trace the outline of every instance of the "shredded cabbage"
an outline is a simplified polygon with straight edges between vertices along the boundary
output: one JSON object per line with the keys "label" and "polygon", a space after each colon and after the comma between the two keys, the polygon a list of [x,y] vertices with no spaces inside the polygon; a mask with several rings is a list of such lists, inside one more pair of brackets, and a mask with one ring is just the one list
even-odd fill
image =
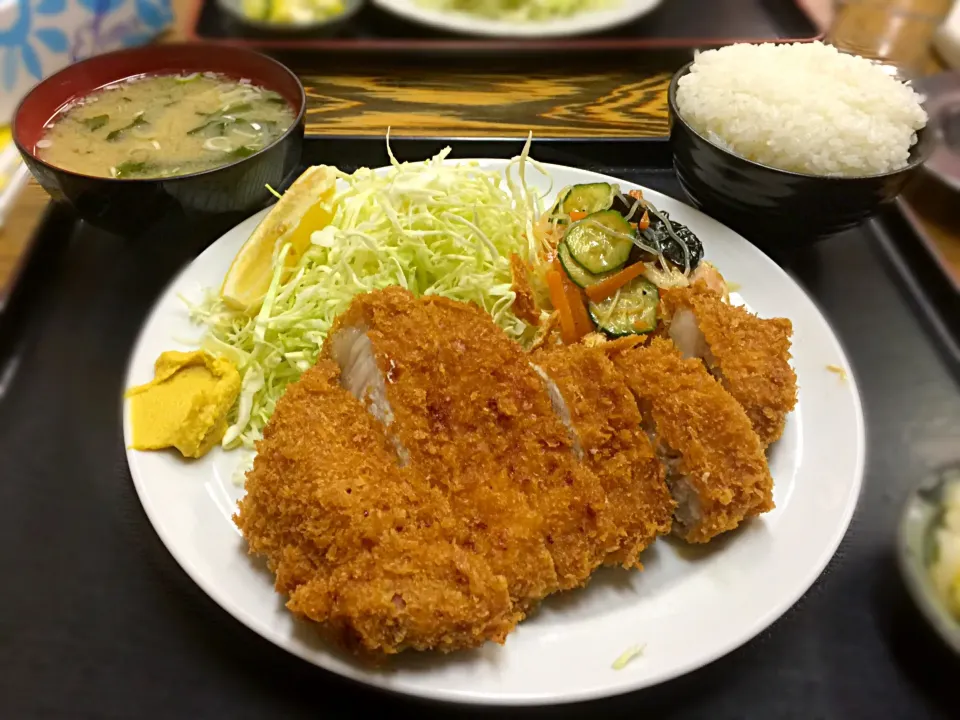
{"label": "shredded cabbage", "polygon": [[[353,174],[337,173],[342,185],[334,201],[337,210],[329,226],[312,234],[310,246],[294,267],[283,266],[289,244],[277,249],[274,259],[274,275],[257,317],[225,307],[215,290],[208,290],[204,302],[188,304],[193,320],[205,326],[203,348],[234,361],[243,377],[241,394],[222,444],[226,447],[254,446],[285,388],[313,365],[333,319],[347,308],[356,294],[398,284],[418,295],[437,295],[475,303],[486,310],[511,338],[527,343],[536,331],[512,312],[514,298],[510,257],[514,252],[532,263],[540,249],[532,228],[543,198],[527,189],[523,171],[527,164],[539,170],[539,164],[527,159],[530,137],[520,156],[509,163],[506,174],[482,169],[475,163],[444,164],[449,148],[423,163],[399,163],[390,153],[392,168],[384,175],[364,168]],[[510,176],[515,164],[519,170],[519,183]]]}
{"label": "shredded cabbage", "polygon": [[645,644],[639,644],[631,647],[626,650],[613,662],[612,667],[615,670],[622,670],[633,660],[638,657],[642,656],[645,650]]}
{"label": "shredded cabbage", "polygon": [[607,9],[618,6],[622,0],[416,0],[417,4],[426,8],[442,11],[460,12],[485,18],[513,22],[535,22],[568,17],[583,13]]}

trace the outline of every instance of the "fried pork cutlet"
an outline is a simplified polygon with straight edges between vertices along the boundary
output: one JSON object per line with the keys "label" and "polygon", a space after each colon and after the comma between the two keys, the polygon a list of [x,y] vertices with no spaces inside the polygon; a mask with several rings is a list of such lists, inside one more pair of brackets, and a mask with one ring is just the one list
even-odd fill
{"label": "fried pork cutlet", "polygon": [[662,297],[662,306],[671,338],[686,357],[700,357],[709,371],[743,407],[764,447],[776,441],[782,435],[787,415],[795,406],[797,399],[797,378],[789,363],[792,328],[791,321],[782,318],[762,319],[743,308],[729,305],[718,295],[701,286],[667,291]]}
{"label": "fried pork cutlet", "polygon": [[504,578],[494,572],[484,558],[458,545],[449,501],[413,468],[399,468],[394,450],[381,425],[340,383],[339,368],[323,359],[285,392],[266,428],[235,521],[248,542],[251,553],[264,556],[276,577],[276,590],[289,596],[288,608],[323,625],[343,643],[360,649],[392,653],[408,647],[449,650],[478,646],[489,640],[501,642],[522,616],[512,605]]}
{"label": "fried pork cutlet", "polygon": [[632,394],[602,347],[577,345],[536,353],[532,360],[550,383],[551,396],[558,413],[568,427],[583,461],[599,478],[607,496],[610,516],[617,530],[617,547],[607,558],[607,564],[618,564],[626,568],[640,567],[639,554],[654,541],[657,535],[669,532],[675,504],[664,480],[664,470],[641,426],[642,419]]}
{"label": "fried pork cutlet", "polygon": [[648,346],[622,350],[611,348],[611,358],[635,397],[657,454],[666,466],[668,485],[678,505],[674,518],[674,532],[689,542],[702,543],[721,533],[735,528],[744,519],[773,509],[772,481],[761,444],[744,411],[696,359],[685,360],[670,341],[655,337]]}
{"label": "fried pork cutlet", "polygon": [[459,528],[458,541],[487,559],[495,573],[504,576],[516,606],[526,610],[549,593],[582,585],[615,544],[615,531],[606,512],[606,497],[599,479],[577,461],[566,428],[554,413],[545,386],[518,345],[509,339],[480,308],[439,298],[419,299],[398,287],[356,297],[349,310],[338,318],[328,337],[325,352],[342,366],[345,386],[367,403],[373,414],[382,419],[402,458],[448,497]]}

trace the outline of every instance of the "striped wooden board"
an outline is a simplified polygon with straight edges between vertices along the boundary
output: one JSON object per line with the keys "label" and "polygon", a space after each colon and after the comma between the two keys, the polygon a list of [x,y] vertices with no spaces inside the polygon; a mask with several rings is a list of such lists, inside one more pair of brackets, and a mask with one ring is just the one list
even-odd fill
{"label": "striped wooden board", "polygon": [[526,73],[440,66],[436,63],[424,67],[404,66],[385,71],[320,74],[311,71],[301,74],[308,96],[307,133],[314,135],[383,135],[389,126],[393,134],[407,136],[467,136],[522,137],[532,130],[537,137],[652,137],[668,134],[666,93],[672,74],[687,58],[673,52],[657,62],[635,63],[621,62],[617,68],[588,68],[572,73],[537,71]]}

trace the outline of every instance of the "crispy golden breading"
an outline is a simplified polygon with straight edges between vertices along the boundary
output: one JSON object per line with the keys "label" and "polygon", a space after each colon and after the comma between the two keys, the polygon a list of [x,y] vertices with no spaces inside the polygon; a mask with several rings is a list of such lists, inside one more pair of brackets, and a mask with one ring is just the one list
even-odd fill
{"label": "crispy golden breading", "polygon": [[560,591],[584,585],[592,571],[602,562],[617,533],[605,511],[608,499],[598,478],[574,458],[568,431],[554,411],[546,388],[519,345],[508,339],[488,314],[475,306],[434,297],[426,302],[427,309],[435,318],[437,330],[445,336],[454,335],[447,347],[447,367],[456,367],[457,376],[447,385],[456,422],[448,425],[449,439],[453,443],[461,432],[476,440],[459,443],[475,455],[482,442],[487,444],[489,468],[507,468],[513,483],[523,487],[547,528],[546,540],[556,571]]}
{"label": "crispy golden breading", "polygon": [[559,328],[559,312],[553,311],[538,328],[536,335],[530,347],[530,353],[542,348],[562,345],[562,340]]}
{"label": "crispy golden breading", "polygon": [[518,318],[534,326],[538,326],[540,322],[540,312],[537,306],[534,293],[530,283],[529,274],[529,269],[520,256],[513,253],[510,258],[512,277],[512,289],[516,295],[511,309]]}
{"label": "crispy golden breading", "polygon": [[635,396],[645,420],[654,432],[657,452],[667,465],[669,486],[680,506],[675,517],[674,531],[689,542],[706,542],[719,533],[735,528],[742,520],[773,508],[772,481],[762,446],[744,411],[708,372],[699,360],[684,360],[678,350],[668,341],[656,338],[647,346],[612,353],[611,358]]}
{"label": "crispy golden breading", "polygon": [[[235,520],[254,554],[265,556],[290,610],[320,624],[321,631],[359,651],[391,654],[410,648],[448,651],[502,641],[530,609],[550,593],[582,586],[601,563],[640,567],[639,553],[672,525],[691,542],[701,542],[772,506],[771,481],[761,446],[744,411],[697,360],[684,361],[669,341],[639,337],[560,348],[550,346],[528,355],[477,306],[434,297],[418,299],[404,289],[393,287],[358,296],[330,329],[321,360],[286,390],[267,426]],[[655,429],[654,446],[646,435]]]}
{"label": "crispy golden breading", "polygon": [[[396,287],[381,292],[360,295],[336,321],[328,337],[327,348],[341,328],[363,327],[370,340],[378,369],[386,380],[387,397],[393,418],[388,430],[402,446],[409,462],[450,500],[460,543],[487,557],[495,572],[505,577],[514,600],[532,603],[557,589],[557,575],[545,540],[546,526],[523,489],[487,449],[488,439],[456,425],[455,408],[470,415],[486,413],[495,419],[498,407],[496,397],[491,408],[478,402],[474,406],[467,388],[466,408],[461,408],[461,401],[451,393],[450,383],[461,377],[458,358],[449,353],[467,355],[467,345],[458,337],[463,330],[451,326],[447,337],[425,305]],[[494,389],[483,396],[498,394]]]}
{"label": "crispy golden breading", "polygon": [[276,590],[290,596],[289,608],[320,623],[332,623],[343,637],[361,648],[391,653],[407,647],[437,647],[447,650],[478,645],[487,640],[501,641],[522,616],[512,606],[504,579],[494,573],[484,559],[457,546],[449,501],[412,468],[398,468],[394,450],[381,426],[352,395],[338,386],[339,369],[323,359],[285,392],[264,432],[235,520],[254,554],[263,555],[276,575]]}
{"label": "crispy golden breading", "polygon": [[484,558],[451,542],[440,540],[437,533],[387,533],[373,550],[358,553],[354,559],[333,569],[329,574],[316,574],[292,593],[288,606],[295,612],[324,623],[326,633],[348,648],[392,654],[404,649],[452,651],[480,646],[489,640],[502,644],[524,614],[510,603],[505,578],[493,574]]}
{"label": "crispy golden breading", "polygon": [[436,298],[417,299],[399,287],[359,296],[332,328],[364,327],[372,344],[378,366],[386,379],[386,395],[394,417],[389,429],[409,454],[410,464],[448,493],[454,514],[463,524],[463,542],[488,559],[495,571],[506,576],[512,597],[525,607],[553,591],[581,586],[604,558],[615,533],[603,512],[607,499],[598,478],[575,459],[566,429],[554,413],[546,389],[519,346],[508,338],[478,306]]}
{"label": "crispy golden breading", "polygon": [[639,554],[661,534],[669,532],[675,504],[664,480],[664,470],[641,426],[641,417],[632,394],[602,347],[587,347],[579,345],[536,353],[532,359],[557,386],[569,412],[571,424],[582,449],[584,463],[599,477],[608,498],[608,514],[617,530],[617,547],[607,558],[607,564],[619,564],[626,568],[640,567]]}
{"label": "crispy golden breading", "polygon": [[743,308],[724,303],[719,296],[701,287],[674,290],[664,293],[663,304],[668,317],[684,308],[693,312],[710,352],[705,361],[709,369],[745,410],[764,447],[776,441],[782,435],[787,414],[793,410],[797,401],[797,377],[789,363],[792,329],[790,320],[781,318],[762,319]]}

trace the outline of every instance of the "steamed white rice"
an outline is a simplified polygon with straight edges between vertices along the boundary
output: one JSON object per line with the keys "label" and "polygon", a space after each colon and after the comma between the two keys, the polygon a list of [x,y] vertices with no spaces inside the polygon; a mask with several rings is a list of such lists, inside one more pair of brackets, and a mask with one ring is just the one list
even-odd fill
{"label": "steamed white rice", "polygon": [[894,79],[880,67],[863,58],[841,53],[832,47],[818,43],[735,45],[700,53],[688,74],[679,79],[676,104],[684,120],[705,138],[748,159],[785,170],[815,175],[856,176],[886,173],[905,167],[918,130],[924,127],[928,118],[920,103],[921,97],[910,87]]}

